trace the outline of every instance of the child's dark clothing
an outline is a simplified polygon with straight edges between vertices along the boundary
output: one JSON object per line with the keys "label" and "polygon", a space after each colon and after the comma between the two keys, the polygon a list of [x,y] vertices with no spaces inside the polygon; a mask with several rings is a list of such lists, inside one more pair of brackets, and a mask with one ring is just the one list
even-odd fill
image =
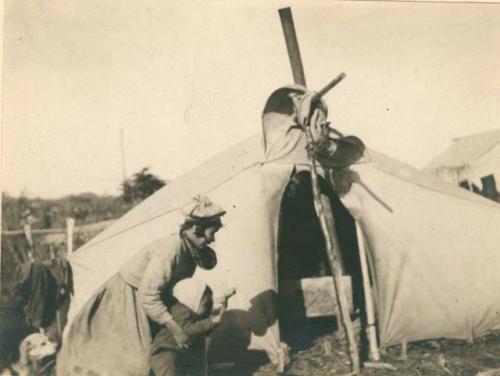
{"label": "child's dark clothing", "polygon": [[208,335],[216,326],[209,318],[203,317],[194,312],[184,305],[177,302],[170,307],[170,312],[175,320],[183,329],[190,340],[191,344],[190,349],[180,349],[173,334],[166,326],[162,327],[154,337],[150,352],[151,371],[156,376],[163,376],[198,375],[202,368],[201,361],[203,354],[204,336]]}

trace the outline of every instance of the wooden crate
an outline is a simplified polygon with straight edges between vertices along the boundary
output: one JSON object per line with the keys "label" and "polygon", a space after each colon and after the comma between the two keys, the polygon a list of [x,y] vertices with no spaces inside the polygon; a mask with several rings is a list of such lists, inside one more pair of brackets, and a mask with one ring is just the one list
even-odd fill
{"label": "wooden crate", "polygon": [[[280,317],[285,318],[297,319],[323,317],[328,316],[338,316],[339,312],[334,288],[333,279],[330,275],[325,277],[311,278],[307,278],[296,280],[280,280],[279,293],[279,307]],[[350,276],[343,276],[342,281],[348,301],[351,314],[353,310],[352,285]]]}

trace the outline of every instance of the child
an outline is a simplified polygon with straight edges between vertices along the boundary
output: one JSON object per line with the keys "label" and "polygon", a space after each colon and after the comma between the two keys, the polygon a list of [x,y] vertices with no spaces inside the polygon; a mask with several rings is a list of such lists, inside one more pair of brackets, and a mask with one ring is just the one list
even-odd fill
{"label": "child", "polygon": [[234,294],[234,290],[228,292],[222,302],[218,303],[215,310],[212,290],[204,282],[191,278],[179,282],[174,289],[175,302],[171,305],[170,310],[174,320],[181,326],[189,338],[190,346],[187,350],[179,347],[173,335],[166,326],[160,329],[154,338],[150,351],[151,373],[156,376],[174,376],[186,374],[189,367],[189,375],[202,374],[201,368],[204,348],[204,339],[213,329],[219,325],[228,298]]}

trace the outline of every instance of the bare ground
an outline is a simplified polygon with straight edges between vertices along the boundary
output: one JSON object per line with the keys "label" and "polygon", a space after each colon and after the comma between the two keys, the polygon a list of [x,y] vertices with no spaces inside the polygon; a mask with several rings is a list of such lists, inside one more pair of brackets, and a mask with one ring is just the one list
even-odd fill
{"label": "bare ground", "polygon": [[[449,340],[425,341],[408,345],[407,360],[401,359],[401,350],[400,346],[389,348],[381,361],[392,364],[397,370],[387,370],[362,368],[361,376],[392,376],[396,375],[407,376],[474,376],[481,372],[500,368],[500,332],[479,339],[474,343],[456,340]],[[340,344],[332,335],[324,335],[316,339],[308,349],[292,353],[291,361],[284,374],[288,376],[331,375],[346,375],[350,373],[349,358],[346,352],[345,345]],[[266,364],[254,372],[254,376],[272,376],[277,375],[271,364]],[[240,375],[239,371],[231,374]]]}

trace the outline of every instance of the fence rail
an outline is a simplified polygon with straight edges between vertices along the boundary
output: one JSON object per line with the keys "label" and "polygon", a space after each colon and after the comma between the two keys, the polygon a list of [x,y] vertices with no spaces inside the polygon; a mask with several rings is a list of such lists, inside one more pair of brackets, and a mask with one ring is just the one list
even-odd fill
{"label": "fence rail", "polygon": [[[66,229],[33,229],[31,230],[33,234],[42,235],[62,234],[66,233]],[[1,231],[2,236],[16,236],[24,234],[24,230],[2,230],[2,233]]]}
{"label": "fence rail", "polygon": [[66,240],[67,245],[66,252],[68,255],[72,253],[75,248],[75,236],[86,233],[97,233],[103,230],[112,224],[114,220],[103,221],[77,226],[74,225],[75,222],[73,218],[66,218],[66,228],[62,229],[32,229],[29,225],[25,225],[21,230],[6,230],[1,232],[1,237],[7,237],[24,236],[32,248],[33,246],[33,239],[42,236],[53,236],[60,237]]}

